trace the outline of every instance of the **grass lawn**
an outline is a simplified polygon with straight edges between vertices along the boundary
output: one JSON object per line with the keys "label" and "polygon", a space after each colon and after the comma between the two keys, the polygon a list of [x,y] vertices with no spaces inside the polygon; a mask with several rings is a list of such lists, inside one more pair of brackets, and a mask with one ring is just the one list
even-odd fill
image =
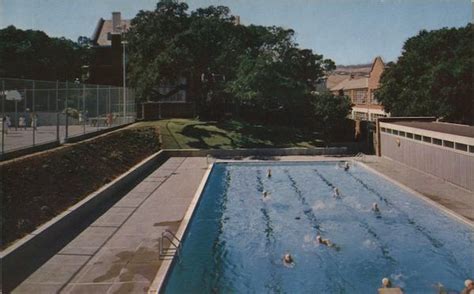
{"label": "grass lawn", "polygon": [[210,122],[187,119],[171,119],[165,120],[138,123],[137,125],[141,127],[146,126],[159,126],[163,142],[162,149],[224,149],[247,148],[266,148],[277,147],[281,148],[296,147],[319,147],[324,146],[324,142],[318,139],[318,134],[303,132],[301,130],[287,127],[266,126],[251,124],[239,121],[233,120],[221,122]]}

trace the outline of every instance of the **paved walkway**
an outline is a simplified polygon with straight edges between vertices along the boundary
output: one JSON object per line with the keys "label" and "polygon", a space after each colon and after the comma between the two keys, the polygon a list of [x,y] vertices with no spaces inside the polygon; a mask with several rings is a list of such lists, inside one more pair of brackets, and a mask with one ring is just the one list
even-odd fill
{"label": "paved walkway", "polygon": [[474,193],[436,177],[422,172],[392,160],[374,156],[366,156],[363,162],[370,167],[421,194],[472,221],[474,221]]}
{"label": "paved walkway", "polygon": [[146,292],[156,274],[161,263],[159,256],[159,238],[165,229],[176,231],[197,189],[206,170],[206,158],[171,158],[138,185],[58,253],[15,289],[13,293],[138,293]]}

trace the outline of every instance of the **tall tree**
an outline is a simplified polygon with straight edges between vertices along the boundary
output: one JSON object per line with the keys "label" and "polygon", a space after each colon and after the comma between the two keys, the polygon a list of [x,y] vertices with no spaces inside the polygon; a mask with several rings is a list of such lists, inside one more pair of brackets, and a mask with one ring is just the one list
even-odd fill
{"label": "tall tree", "polygon": [[449,121],[474,124],[474,83],[473,79],[474,57],[474,25],[470,24],[461,28],[445,28],[428,32],[424,30],[417,35],[407,40],[404,45],[402,54],[396,64],[389,64],[389,68],[382,75],[380,88],[376,94],[377,99],[382,103],[386,110],[394,116],[434,116],[443,118]]}
{"label": "tall tree", "polygon": [[63,38],[52,38],[41,31],[16,29],[13,25],[0,30],[0,76],[5,77],[47,80],[72,80],[77,77],[81,77],[81,66],[87,63],[89,49],[70,40]]}
{"label": "tall tree", "polygon": [[[220,6],[210,6],[187,13],[188,5],[174,0],[163,0],[158,3],[154,11],[141,11],[132,21],[132,26],[127,35],[129,43],[129,62],[131,82],[141,98],[155,100],[172,95],[178,91],[187,87],[201,115],[231,101],[235,105],[245,104],[259,110],[265,114],[278,112],[297,113],[299,109],[310,109],[310,93],[325,71],[334,67],[334,63],[307,49],[300,49],[294,40],[294,30],[279,27],[245,26],[237,24],[228,7]],[[177,80],[181,77],[187,77],[186,85],[178,84],[167,93],[160,92],[160,85]]]}
{"label": "tall tree", "polygon": [[345,127],[344,122],[347,118],[351,110],[352,106],[351,102],[348,96],[340,95],[334,95],[329,92],[313,95],[312,99],[312,103],[314,110],[314,115],[316,127],[317,129],[321,130],[324,138],[327,143],[332,141],[340,130],[340,129]]}

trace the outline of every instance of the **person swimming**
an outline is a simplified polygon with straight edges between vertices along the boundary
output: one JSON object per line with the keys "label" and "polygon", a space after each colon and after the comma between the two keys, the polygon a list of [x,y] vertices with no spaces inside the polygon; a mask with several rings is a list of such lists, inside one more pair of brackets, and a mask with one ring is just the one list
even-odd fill
{"label": "person swimming", "polygon": [[375,201],[372,205],[372,211],[378,213],[380,213],[380,210],[377,203]]}
{"label": "person swimming", "polygon": [[269,192],[265,191],[264,190],[262,194],[265,199],[268,195],[269,197]]}
{"label": "person swimming", "polygon": [[317,235],[316,238],[317,243],[320,244],[321,244],[334,249],[337,251],[339,251],[342,249],[338,245],[332,242],[328,239],[324,239],[319,235]]}
{"label": "person swimming", "polygon": [[333,190],[333,197],[336,198],[340,198],[340,193],[337,187],[336,186]]}
{"label": "person swimming", "polygon": [[346,161],[344,165],[344,171],[348,171],[350,167],[348,162]]}
{"label": "person swimming", "polygon": [[267,177],[270,178],[272,177],[272,173],[271,169],[268,169],[267,172]]}
{"label": "person swimming", "polygon": [[330,240],[328,239],[324,239],[319,235],[317,235],[316,239],[319,244],[322,244],[327,246],[331,246],[332,244]]}
{"label": "person swimming", "polygon": [[392,287],[392,283],[391,283],[390,279],[385,277],[385,278],[382,279],[382,284],[383,288],[390,288]]}
{"label": "person swimming", "polygon": [[285,266],[293,266],[294,264],[294,260],[290,253],[286,253],[283,257],[283,262]]}

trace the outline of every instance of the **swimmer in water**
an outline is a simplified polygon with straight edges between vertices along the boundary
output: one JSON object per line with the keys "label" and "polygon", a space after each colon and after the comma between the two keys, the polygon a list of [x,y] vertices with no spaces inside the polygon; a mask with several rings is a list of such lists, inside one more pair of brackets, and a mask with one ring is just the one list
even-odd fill
{"label": "swimmer in water", "polygon": [[286,253],[283,257],[283,262],[285,266],[292,266],[294,265],[294,261],[293,258],[290,253]]}
{"label": "swimmer in water", "polygon": [[332,244],[330,240],[328,239],[324,239],[319,235],[317,235],[316,239],[319,244],[322,244],[327,246],[331,246]]}
{"label": "swimmer in water", "polygon": [[267,177],[270,178],[272,177],[272,174],[271,169],[268,169],[267,173]]}
{"label": "swimmer in water", "polygon": [[470,294],[474,293],[474,282],[470,279],[466,279],[464,285],[465,283],[465,287],[462,291],[461,294]]}
{"label": "swimmer in water", "polygon": [[382,280],[382,284],[383,288],[391,288],[392,286],[390,279],[386,278],[383,278]]}
{"label": "swimmer in water", "polygon": [[270,195],[269,194],[267,191],[263,191],[263,193],[262,193],[264,198],[265,198]]}
{"label": "swimmer in water", "polygon": [[380,213],[380,210],[377,203],[375,201],[372,206],[372,211],[376,213]]}
{"label": "swimmer in water", "polygon": [[347,171],[348,171],[350,167],[348,162],[346,161],[344,165],[344,170]]}
{"label": "swimmer in water", "polygon": [[336,198],[340,198],[340,193],[337,187],[336,186],[333,190],[333,197]]}
{"label": "swimmer in water", "polygon": [[324,239],[319,235],[317,235],[316,240],[318,244],[321,244],[334,249],[337,251],[339,251],[342,249],[339,246],[333,243],[328,239]]}

